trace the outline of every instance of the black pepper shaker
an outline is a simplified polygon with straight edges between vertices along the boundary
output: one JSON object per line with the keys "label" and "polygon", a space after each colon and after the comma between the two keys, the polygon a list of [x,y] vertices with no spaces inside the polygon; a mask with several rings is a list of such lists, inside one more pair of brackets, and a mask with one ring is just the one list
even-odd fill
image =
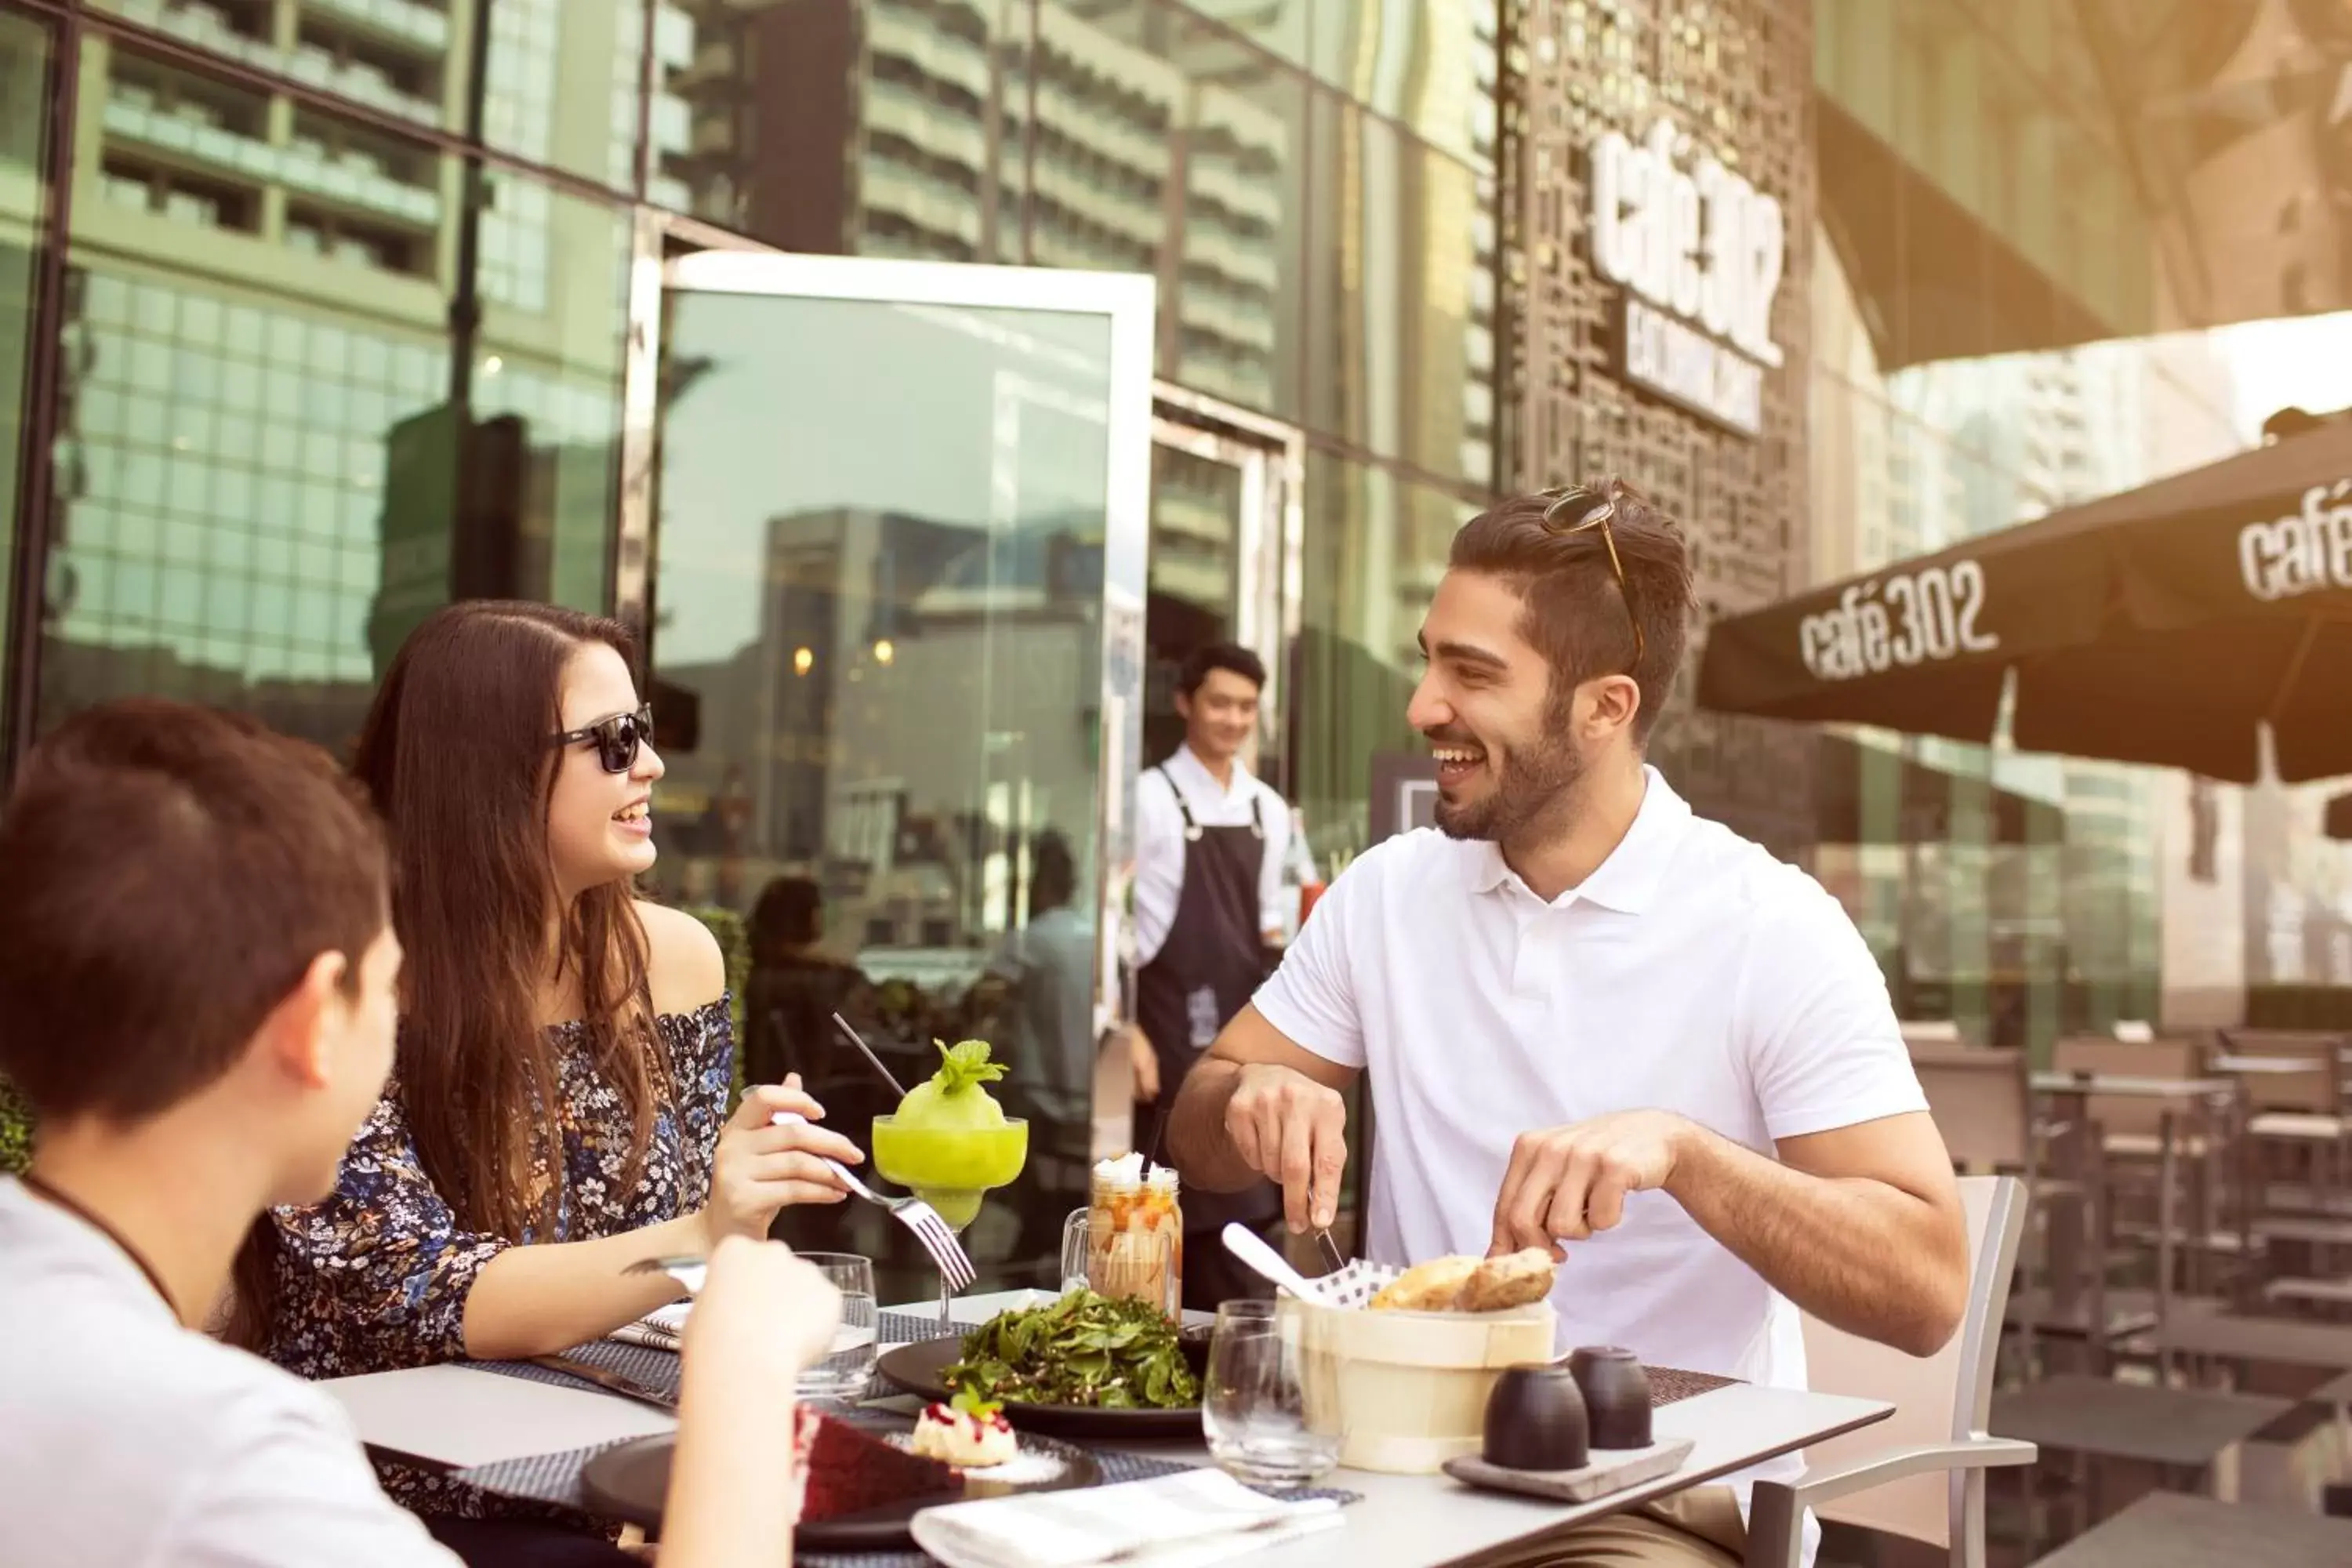
{"label": "black pepper shaker", "polygon": [[1500,1373],[1486,1406],[1482,1454],[1487,1463],[1505,1468],[1541,1472],[1581,1469],[1589,1462],[1586,1407],[1573,1373],[1557,1364],[1514,1366]]}
{"label": "black pepper shaker", "polygon": [[1583,1347],[1573,1352],[1569,1364],[1588,1414],[1591,1447],[1596,1449],[1617,1450],[1647,1447],[1653,1444],[1652,1408],[1646,1371],[1632,1351],[1616,1347]]}

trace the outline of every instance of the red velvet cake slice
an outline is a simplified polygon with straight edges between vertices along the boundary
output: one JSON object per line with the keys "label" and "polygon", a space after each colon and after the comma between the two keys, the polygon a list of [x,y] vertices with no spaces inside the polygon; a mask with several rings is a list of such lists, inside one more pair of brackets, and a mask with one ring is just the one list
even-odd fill
{"label": "red velvet cake slice", "polygon": [[909,1454],[850,1424],[802,1406],[796,1412],[795,1475],[803,1489],[800,1520],[813,1521],[859,1514],[894,1503],[935,1495],[943,1502],[961,1494],[963,1483],[958,1473],[946,1465]]}

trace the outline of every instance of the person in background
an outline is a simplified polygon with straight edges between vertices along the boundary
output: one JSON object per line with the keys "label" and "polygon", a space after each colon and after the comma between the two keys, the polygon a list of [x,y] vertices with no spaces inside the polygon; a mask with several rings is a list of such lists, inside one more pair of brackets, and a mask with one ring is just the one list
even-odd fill
{"label": "person in background", "polygon": [[[815,879],[802,875],[773,878],[762,889],[746,923],[750,962],[744,997],[743,1078],[747,1083],[781,1083],[793,1079],[826,1107],[836,1125],[865,1128],[875,1115],[895,1110],[896,1097],[877,1082],[862,1058],[839,1037],[831,1019],[839,1011],[859,1024],[870,989],[858,969],[824,951],[825,925],[823,890]],[[847,1205],[796,1205],[781,1210],[771,1228],[772,1237],[805,1250],[859,1252],[859,1215]]]}
{"label": "person in background", "polygon": [[[624,1272],[644,1258],[709,1253],[727,1236],[762,1237],[783,1205],[838,1203],[845,1194],[819,1156],[856,1163],[860,1151],[820,1124],[825,1111],[793,1081],[751,1087],[730,1120],[734,1043],[720,952],[709,931],[688,915],[635,900],[630,883],[655,863],[650,801],[663,769],[632,674],[632,644],[618,624],[541,604],[477,600],[438,611],[410,636],[384,679],[361,733],[353,768],[389,834],[394,926],[405,952],[396,1069],[322,1205],[280,1210],[240,1269],[237,1328],[289,1371],[325,1378],[464,1359],[531,1358],[599,1338],[678,1295],[667,1277]],[[386,1489],[425,1514],[476,1517],[508,1507],[450,1479],[386,1463]],[[772,1126],[778,1110],[798,1111],[805,1124]]]}
{"label": "person in background", "polygon": [[831,1020],[866,984],[860,971],[824,951],[824,894],[816,880],[802,875],[772,879],[763,889],[747,922],[751,965],[746,985],[747,1039],[743,1050],[747,1082],[780,1082],[792,1073],[814,1076],[816,1067],[837,1060],[847,1048],[838,1038]]}
{"label": "person in background", "polygon": [[[458,1560],[380,1490],[346,1415],[326,1394],[199,1331],[225,1290],[240,1241],[267,1205],[313,1201],[331,1188],[350,1138],[374,1106],[392,1064],[402,953],[389,918],[389,872],[379,825],[326,754],[240,718],[160,701],[128,701],[77,715],[33,748],[0,821],[0,860],[9,874],[0,913],[0,1066],[40,1116],[35,1161],[23,1180],[0,1179],[0,1535],[8,1562],[89,1568],[454,1568]],[[688,1331],[679,1443],[661,1561],[671,1568],[722,1568],[786,1562],[792,1529],[785,1489],[740,1479],[780,1474],[792,1464],[797,1373],[829,1349],[841,1302],[826,1279],[781,1248],[731,1238],[717,1251]],[[504,1562],[623,1567],[635,1559],[590,1538],[533,1539],[524,1526],[471,1525]]]}
{"label": "person in background", "polygon": [[990,965],[990,974],[1006,985],[1013,1000],[1005,1095],[1031,1122],[1030,1158],[1020,1199],[1024,1226],[1014,1253],[1019,1258],[1058,1258],[1061,1227],[1067,1210],[1086,1203],[1091,1154],[1097,1047],[1094,1028],[1096,923],[1076,901],[1077,868],[1066,837],[1050,828],[1037,835],[1032,846],[1028,922],[1009,935]]}
{"label": "person in background", "polygon": [[[1426,666],[1406,714],[1437,757],[1437,826],[1391,837],[1352,862],[1323,899],[1276,973],[1184,1085],[1170,1142],[1188,1187],[1234,1188],[1278,1176],[1293,1229],[1330,1223],[1347,1154],[1345,1090],[1364,1078],[1380,1109],[1379,1152],[1370,1174],[1367,1256],[1389,1265],[1540,1247],[1555,1259],[1559,1345],[1624,1345],[1647,1363],[1775,1386],[1805,1385],[1801,1313],[1924,1356],[1948,1341],[1966,1307],[1969,1243],[1953,1168],[1916,1079],[1880,972],[1843,907],[1806,873],[1693,812],[1644,758],[1692,620],[1692,577],[1680,529],[1630,485],[1608,480],[1508,500],[1463,526],[1421,630]],[[1737,1568],[1747,1545],[1742,1505],[1730,1486],[1698,1488],[1547,1542],[1543,1563]]]}
{"label": "person in background", "polygon": [[[1135,1089],[1135,1142],[1154,1158],[1166,1111],[1191,1069],[1263,982],[1286,925],[1284,869],[1292,820],[1286,802],[1248,771],[1240,755],[1255,734],[1266,670],[1255,652],[1220,644],[1196,650],[1181,669],[1174,702],[1186,725],[1186,741],[1169,759],[1143,773],[1138,791],[1133,897],[1137,1031],[1130,1035]],[[1259,1182],[1235,1193],[1184,1192],[1184,1304],[1210,1311],[1224,1300],[1271,1293],[1261,1279],[1233,1258],[1217,1237],[1229,1221],[1269,1232],[1281,1213],[1280,1194]]]}

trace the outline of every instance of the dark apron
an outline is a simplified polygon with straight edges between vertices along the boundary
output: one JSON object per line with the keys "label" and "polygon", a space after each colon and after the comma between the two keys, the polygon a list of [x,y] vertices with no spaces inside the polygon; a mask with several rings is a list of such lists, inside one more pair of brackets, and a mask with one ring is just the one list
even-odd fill
{"label": "dark apron", "polygon": [[[1258,888],[1265,847],[1260,797],[1253,799],[1251,825],[1203,826],[1196,823],[1181,792],[1162,767],[1183,822],[1186,843],[1180,900],[1166,938],[1137,978],[1137,1021],[1150,1043],[1160,1068],[1160,1099],[1134,1105],[1138,1141],[1159,1159],[1166,1116],[1187,1073],[1202,1058],[1224,1025],[1250,1002],[1267,973]],[[1188,1188],[1182,1194],[1185,1296],[1188,1306],[1246,1294],[1233,1276],[1255,1284],[1257,1277],[1237,1268],[1216,1236],[1229,1221],[1261,1229],[1281,1215],[1281,1191],[1269,1182],[1238,1194],[1216,1194]]]}

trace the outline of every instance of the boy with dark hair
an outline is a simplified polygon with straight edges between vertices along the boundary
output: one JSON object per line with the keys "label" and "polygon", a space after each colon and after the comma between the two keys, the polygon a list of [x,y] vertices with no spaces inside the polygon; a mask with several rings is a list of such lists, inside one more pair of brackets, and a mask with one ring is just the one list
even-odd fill
{"label": "boy with dark hair", "polygon": [[[0,1184],[0,1372],[12,1413],[0,1426],[0,1529],[12,1560],[55,1564],[446,1564],[456,1561],[383,1495],[340,1408],[320,1390],[196,1331],[215,1316],[239,1243],[265,1207],[313,1201],[331,1187],[346,1145],[379,1095],[393,1062],[400,950],[389,922],[386,855],[373,815],[324,753],[233,715],[143,700],[84,712],[34,748],[0,821],[0,1065],[40,1117],[33,1169]],[[814,1272],[782,1252],[746,1242],[719,1252],[691,1327],[667,1562],[781,1562],[791,1542],[787,1488],[739,1489],[743,1465],[782,1475],[792,1465],[795,1372],[829,1345],[838,1300]]]}

